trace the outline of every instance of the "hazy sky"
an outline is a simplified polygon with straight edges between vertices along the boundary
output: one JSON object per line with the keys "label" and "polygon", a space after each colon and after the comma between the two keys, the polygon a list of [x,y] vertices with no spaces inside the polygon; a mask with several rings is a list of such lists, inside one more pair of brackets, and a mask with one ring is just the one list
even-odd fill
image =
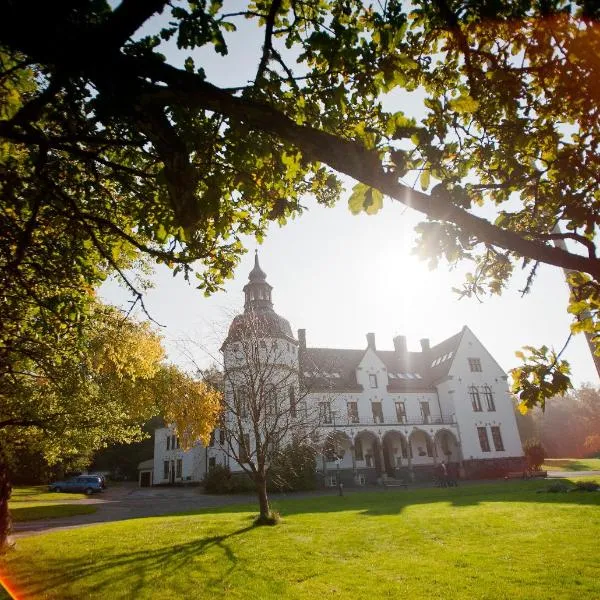
{"label": "hazy sky", "polygon": [[[216,353],[219,333],[232,312],[243,308],[242,288],[252,267],[254,250],[258,246],[261,265],[274,289],[275,310],[290,321],[293,329],[306,328],[308,346],[366,348],[365,333],[375,331],[378,349],[393,349],[392,338],[399,333],[407,336],[409,349],[419,350],[419,338],[428,337],[434,345],[468,325],[506,371],[518,363],[513,352],[526,344],[562,347],[569,333],[570,318],[566,311],[568,293],[562,272],[557,268],[541,266],[532,293],[522,299],[519,293],[525,279],[520,272],[502,297],[486,298],[482,304],[473,299],[459,299],[451,287],[460,287],[464,274],[470,267],[466,264],[451,272],[445,265],[433,271],[411,254],[414,239],[413,228],[422,218],[419,214],[387,199],[381,212],[374,216],[352,216],[347,207],[347,194],[333,210],[319,207],[307,199],[310,211],[284,228],[273,225],[266,240],[260,247],[250,239],[250,248],[225,291],[208,298],[178,277],[174,279],[166,269],[157,269],[154,289],[147,294],[146,304],[152,316],[166,326],[162,331],[172,360],[183,362],[176,340],[190,336]],[[238,33],[228,36],[230,56],[223,60],[208,52],[192,53],[198,66],[203,65],[211,83],[227,86],[240,85],[253,78],[260,53],[260,38],[249,24],[243,22]],[[564,356],[571,362],[574,383],[599,382],[583,336],[575,336]],[[421,111],[418,94],[395,98],[399,108],[417,117]],[[123,305],[129,298],[127,293],[113,284],[103,287],[102,294],[106,300]],[[186,55],[169,48],[166,52],[171,62],[180,62]],[[208,365],[210,358],[205,355],[198,358]]]}

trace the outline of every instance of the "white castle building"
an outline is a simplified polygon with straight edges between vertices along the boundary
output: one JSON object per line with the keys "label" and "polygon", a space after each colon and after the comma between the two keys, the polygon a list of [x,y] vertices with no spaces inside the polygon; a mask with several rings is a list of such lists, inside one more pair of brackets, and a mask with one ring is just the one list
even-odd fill
{"label": "white castle building", "polygon": [[[366,347],[359,349],[316,348],[308,346],[306,330],[300,328],[296,338],[287,320],[274,312],[270,287],[256,257],[254,267],[244,288],[245,298],[244,313],[235,317],[222,347],[225,372],[236,367],[239,336],[248,320],[259,315],[263,325],[261,347],[281,349],[286,365],[294,371],[291,397],[305,389],[304,401],[308,407],[318,410],[321,439],[333,434],[341,451],[334,462],[321,455],[317,461],[319,475],[324,485],[334,485],[340,480],[346,485],[359,485],[384,481],[389,478],[409,480],[430,479],[440,462],[445,462],[463,477],[487,477],[524,469],[523,453],[507,383],[507,375],[468,327],[432,347],[428,339],[421,339],[421,352],[408,351],[405,336],[393,337],[393,350],[378,350],[374,333],[368,333]],[[156,430],[152,483],[157,484],[200,481],[212,465],[227,464],[234,473],[243,470],[224,448],[225,435],[217,429],[209,447],[198,445],[188,451],[182,451],[172,428]],[[226,384],[225,394],[234,394],[231,384]]]}

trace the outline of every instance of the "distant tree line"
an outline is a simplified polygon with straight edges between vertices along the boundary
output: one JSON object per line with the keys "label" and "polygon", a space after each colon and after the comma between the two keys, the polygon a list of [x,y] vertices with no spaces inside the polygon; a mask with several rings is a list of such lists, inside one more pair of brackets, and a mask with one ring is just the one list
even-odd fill
{"label": "distant tree line", "polygon": [[577,458],[593,456],[600,454],[600,390],[589,385],[585,385],[563,396],[552,397],[546,404],[545,410],[536,409],[524,415],[518,413],[517,420],[521,439],[524,443],[528,440],[537,439],[542,443],[548,457],[572,457]]}

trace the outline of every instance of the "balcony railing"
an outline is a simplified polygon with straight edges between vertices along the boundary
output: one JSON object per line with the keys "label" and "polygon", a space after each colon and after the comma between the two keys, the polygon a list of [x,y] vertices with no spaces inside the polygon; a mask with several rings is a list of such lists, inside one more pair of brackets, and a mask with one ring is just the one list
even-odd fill
{"label": "balcony railing", "polygon": [[387,426],[392,425],[400,426],[407,425],[451,425],[456,423],[454,415],[441,415],[443,416],[415,417],[407,417],[400,419],[396,417],[387,416],[382,419],[370,417],[357,416],[331,419],[327,422],[321,421],[320,425],[326,427],[354,427],[364,425],[372,426],[377,425]]}

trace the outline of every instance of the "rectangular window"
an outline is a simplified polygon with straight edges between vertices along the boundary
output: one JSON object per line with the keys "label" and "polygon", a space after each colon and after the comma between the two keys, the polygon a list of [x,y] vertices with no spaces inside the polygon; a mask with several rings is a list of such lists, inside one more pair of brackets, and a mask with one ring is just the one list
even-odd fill
{"label": "rectangular window", "polygon": [[239,448],[239,458],[241,463],[245,463],[249,462],[250,450],[250,434],[243,434],[243,437],[240,443]]}
{"label": "rectangular window", "polygon": [[169,434],[166,439],[166,449],[167,451],[171,449],[170,448],[171,437]]}
{"label": "rectangular window", "polygon": [[319,402],[319,419],[320,423],[325,424],[332,424],[332,417],[331,406],[330,402]]}
{"label": "rectangular window", "polygon": [[370,388],[376,388],[378,387],[377,382],[377,375],[373,374],[370,374],[369,377]]}
{"label": "rectangular window", "polygon": [[163,479],[168,479],[169,477],[169,461],[164,461],[163,464]]}
{"label": "rectangular window", "polygon": [[290,415],[292,419],[297,417],[297,411],[296,402],[295,391],[293,386],[290,386],[289,390]]}
{"label": "rectangular window", "polygon": [[363,448],[361,439],[360,441],[358,438],[355,442],[354,447],[355,459],[358,460],[364,460]]}
{"label": "rectangular window", "polygon": [[210,470],[216,466],[216,458],[214,457],[210,457],[209,459],[209,463],[208,465]]}
{"label": "rectangular window", "polygon": [[176,477],[178,478],[182,478],[182,459],[178,459],[176,463]]}
{"label": "rectangular window", "polygon": [[480,372],[482,371],[481,362],[479,358],[468,358],[469,367],[471,372]]}
{"label": "rectangular window", "polygon": [[400,423],[406,423],[406,410],[405,403],[400,401],[395,403],[396,409],[397,422]]}
{"label": "rectangular window", "polygon": [[492,437],[494,445],[496,451],[504,451],[504,447],[502,438],[500,428],[499,426],[492,426],[491,429]]}
{"label": "rectangular window", "polygon": [[384,421],[382,407],[382,403],[380,402],[372,402],[372,410],[373,418],[375,423],[383,423]]}
{"label": "rectangular window", "polygon": [[222,446],[226,445],[225,444],[225,431],[223,427],[222,426],[219,430],[219,444]]}
{"label": "rectangular window", "polygon": [[247,396],[248,398],[247,390],[245,386],[241,386],[235,393],[235,401],[236,405],[235,408],[240,418],[247,418],[247,409],[248,403]]}
{"label": "rectangular window", "polygon": [[428,401],[422,401],[420,402],[421,414],[423,421],[423,423],[427,424],[430,420],[430,406]]}
{"label": "rectangular window", "polygon": [[171,448],[174,449],[176,448],[176,437],[177,436],[173,435],[171,437]]}
{"label": "rectangular window", "polygon": [[354,423],[358,423],[359,421],[358,409],[357,402],[348,402],[347,405],[348,414],[348,418],[349,422]]}
{"label": "rectangular window", "polygon": [[481,450],[484,452],[490,452],[490,446],[486,427],[477,427]]}

